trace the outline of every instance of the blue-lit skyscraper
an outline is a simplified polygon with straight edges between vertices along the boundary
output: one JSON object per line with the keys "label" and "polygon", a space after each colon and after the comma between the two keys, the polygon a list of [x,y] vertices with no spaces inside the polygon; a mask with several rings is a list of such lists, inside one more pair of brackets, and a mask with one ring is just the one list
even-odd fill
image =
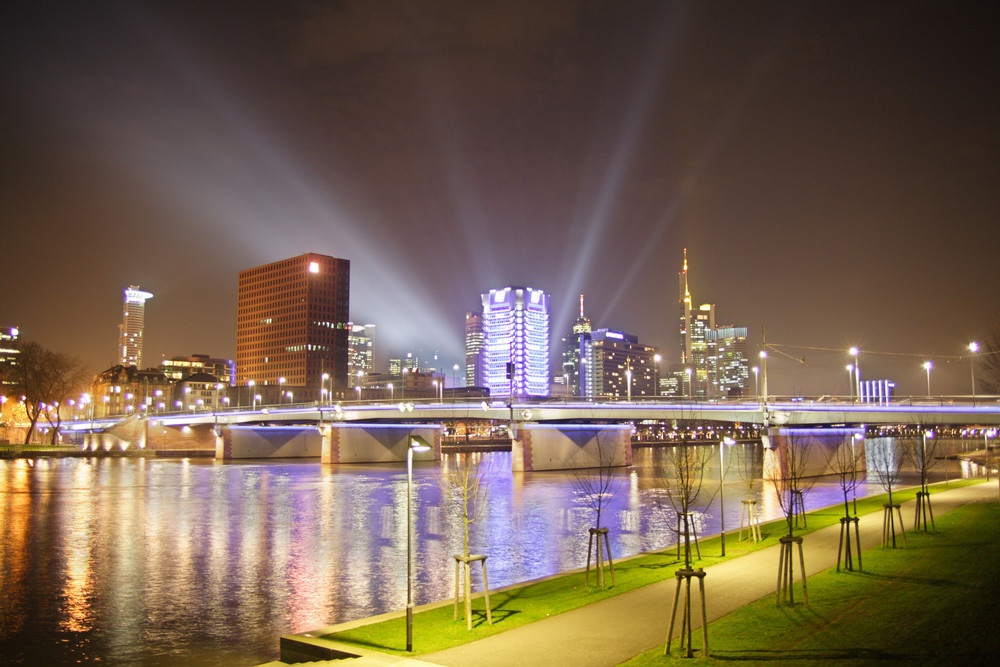
{"label": "blue-lit skyscraper", "polygon": [[505,287],[482,295],[483,313],[483,366],[485,383],[492,396],[547,396],[549,392],[549,297],[541,290],[523,287]]}

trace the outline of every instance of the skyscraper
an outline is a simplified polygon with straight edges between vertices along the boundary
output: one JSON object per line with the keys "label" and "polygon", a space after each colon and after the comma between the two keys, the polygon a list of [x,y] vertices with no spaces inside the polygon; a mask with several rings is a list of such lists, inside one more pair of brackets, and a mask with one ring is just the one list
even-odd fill
{"label": "skyscraper", "polygon": [[716,326],[715,304],[703,304],[694,310],[687,277],[688,267],[686,249],[684,249],[683,269],[679,276],[679,292],[681,348],[681,365],[673,373],[676,391],[690,397],[708,397],[712,395],[738,395],[745,390],[748,382],[749,366],[746,353],[747,335],[745,327]]}
{"label": "skyscraper", "polygon": [[351,378],[356,377],[359,370],[364,376],[374,372],[374,324],[367,324],[361,325],[349,323],[348,347],[349,351],[348,374]]}
{"label": "skyscraper", "polygon": [[543,291],[526,287],[507,287],[482,294],[483,314],[483,343],[485,382],[492,396],[547,396],[549,391],[549,298]]}
{"label": "skyscraper", "polygon": [[659,371],[656,361],[657,349],[640,343],[637,336],[602,328],[592,332],[589,340],[590,353],[587,362],[589,384],[592,388],[588,396],[638,397],[658,395]]}
{"label": "skyscraper", "polygon": [[130,286],[124,290],[124,298],[123,319],[119,327],[119,357],[121,366],[134,366],[138,368],[142,368],[144,320],[144,302],[153,297],[153,294],[142,290],[137,286]]}
{"label": "skyscraper", "polygon": [[718,327],[708,333],[707,337],[711,372],[714,392],[722,396],[739,396],[743,394],[748,384],[749,367],[747,351],[747,343],[748,331],[746,327]]}
{"label": "skyscraper", "polygon": [[485,386],[483,356],[482,352],[484,335],[483,330],[483,315],[473,312],[467,312],[465,322],[465,355],[466,359],[465,382],[466,387],[480,387]]}
{"label": "skyscraper", "polygon": [[584,297],[580,294],[580,315],[574,323],[570,333],[562,339],[562,372],[569,388],[570,394],[576,396],[594,396],[592,377],[587,365],[590,353],[592,327],[590,319],[584,315]]}
{"label": "skyscraper", "polygon": [[319,254],[310,253],[239,272],[238,286],[236,378],[238,386],[252,381],[257,385],[279,384],[281,377],[287,385],[301,388],[296,394],[306,401],[318,398],[325,373],[332,379],[330,387],[342,390],[348,386],[348,329],[350,261]]}

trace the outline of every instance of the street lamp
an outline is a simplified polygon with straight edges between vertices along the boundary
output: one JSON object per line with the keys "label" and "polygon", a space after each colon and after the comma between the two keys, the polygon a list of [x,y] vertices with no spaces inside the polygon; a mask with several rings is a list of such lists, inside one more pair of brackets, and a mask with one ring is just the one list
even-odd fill
{"label": "street lamp", "polygon": [[281,404],[284,394],[283,386],[286,381],[285,377],[278,377],[279,389],[279,405]]}
{"label": "street lamp", "polygon": [[854,370],[857,398],[859,402],[863,402],[862,388],[861,381],[860,352],[859,348],[852,346],[848,351],[851,356],[855,358],[854,366]]}
{"label": "street lamp", "polygon": [[321,403],[324,397],[327,399],[327,404],[329,404],[329,392],[326,388],[325,385],[330,376],[328,373],[323,373],[321,377]]}
{"label": "street lamp", "polygon": [[768,355],[766,350],[761,350],[759,353],[759,357],[761,361],[762,391],[763,402],[766,403],[768,398],[768,388],[766,368],[766,362]]}
{"label": "street lamp", "polygon": [[758,401],[760,397],[759,386],[759,372],[760,370],[758,366],[753,366],[755,367],[750,368],[754,375],[755,383],[755,396]]}
{"label": "street lamp", "polygon": [[394,389],[393,382],[392,384],[391,382],[387,384],[387,388],[389,389],[390,393],[390,401],[391,403],[394,399]]}
{"label": "street lamp", "polygon": [[725,446],[732,446],[736,441],[732,438],[726,435],[720,442],[720,515],[721,541],[721,556],[725,557],[725,531],[724,518],[725,514],[724,505],[724,475],[725,471],[724,462],[724,450]]}
{"label": "street lamp", "polygon": [[925,369],[927,377],[927,397],[931,399],[930,378],[930,372],[933,366],[932,361],[927,361],[923,363],[923,368]]}
{"label": "street lamp", "polygon": [[627,399],[630,403],[631,400],[632,382],[632,371],[631,366],[629,361],[626,371],[627,393]]}
{"label": "street lamp", "polygon": [[847,364],[846,367],[849,377],[849,394],[851,399],[852,405],[855,401],[855,398],[853,385],[854,379],[853,381],[854,364]]}
{"label": "street lamp", "polygon": [[412,652],[412,616],[413,612],[412,591],[412,523],[411,519],[412,491],[412,475],[413,453],[430,451],[431,447],[421,436],[410,436],[407,446],[407,569],[407,594],[406,617],[406,652]]}
{"label": "street lamp", "polygon": [[974,363],[974,355],[979,352],[979,346],[978,342],[974,341],[967,346],[970,352],[969,356],[970,362],[971,386],[973,403],[975,403],[975,386]]}
{"label": "street lamp", "polygon": [[691,378],[692,374],[692,369],[689,367],[685,368],[685,373],[687,377],[688,391],[688,399],[692,398],[692,382]]}

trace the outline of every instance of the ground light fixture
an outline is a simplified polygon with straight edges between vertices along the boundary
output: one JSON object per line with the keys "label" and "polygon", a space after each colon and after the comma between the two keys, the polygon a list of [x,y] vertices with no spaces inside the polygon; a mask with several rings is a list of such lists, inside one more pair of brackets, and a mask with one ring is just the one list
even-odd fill
{"label": "ground light fixture", "polygon": [[407,595],[406,618],[406,652],[412,652],[412,616],[413,612],[412,591],[412,523],[411,519],[412,493],[412,465],[414,452],[426,452],[432,450],[430,445],[423,437],[411,435],[408,442],[407,451]]}

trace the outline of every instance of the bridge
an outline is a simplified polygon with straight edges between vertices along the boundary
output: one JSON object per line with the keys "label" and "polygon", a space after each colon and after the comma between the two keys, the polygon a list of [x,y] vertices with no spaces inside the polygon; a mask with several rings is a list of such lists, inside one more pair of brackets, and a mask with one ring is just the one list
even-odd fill
{"label": "bridge", "polygon": [[763,428],[800,427],[805,428],[914,425],[925,427],[1000,427],[1000,401],[991,396],[987,401],[909,399],[885,404],[855,403],[822,400],[746,401],[636,401],[543,399],[539,400],[431,400],[404,402],[348,402],[329,405],[307,404],[177,412],[75,422],[64,425],[63,431],[81,434],[86,448],[154,448],[160,451],[211,450],[218,459],[285,457],[317,457],[328,463],[403,461],[410,437],[418,435],[435,445],[428,457],[440,458],[443,423],[489,421],[505,425],[511,438],[514,470],[531,470],[592,467],[602,443],[620,455],[621,464],[631,463],[631,428],[637,422],[744,424]]}

